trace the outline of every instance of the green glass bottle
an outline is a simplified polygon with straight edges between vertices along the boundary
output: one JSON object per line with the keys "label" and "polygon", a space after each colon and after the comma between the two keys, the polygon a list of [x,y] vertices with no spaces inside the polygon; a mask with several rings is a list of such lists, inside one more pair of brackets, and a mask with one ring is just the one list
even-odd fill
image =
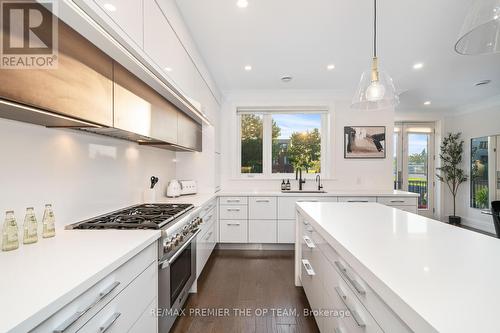
{"label": "green glass bottle", "polygon": [[3,227],[2,236],[2,251],[8,251],[17,249],[19,246],[19,240],[17,223],[14,215],[14,211],[7,211],[6,216]]}

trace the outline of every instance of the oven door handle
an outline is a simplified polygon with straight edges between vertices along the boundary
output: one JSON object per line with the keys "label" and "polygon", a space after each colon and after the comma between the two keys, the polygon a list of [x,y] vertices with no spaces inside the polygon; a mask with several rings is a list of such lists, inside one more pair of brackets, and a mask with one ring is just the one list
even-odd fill
{"label": "oven door handle", "polygon": [[170,266],[177,258],[188,245],[194,240],[197,235],[201,230],[199,229],[195,231],[195,232],[176,252],[171,258],[159,262],[159,269],[164,269]]}

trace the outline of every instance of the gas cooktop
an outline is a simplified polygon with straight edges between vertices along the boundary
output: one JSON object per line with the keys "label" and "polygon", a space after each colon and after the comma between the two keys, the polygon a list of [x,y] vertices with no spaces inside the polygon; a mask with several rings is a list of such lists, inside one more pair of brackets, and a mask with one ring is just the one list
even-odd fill
{"label": "gas cooktop", "polygon": [[169,223],[173,221],[194,207],[192,204],[143,204],[123,209],[112,213],[106,214],[71,225],[71,229],[160,229]]}

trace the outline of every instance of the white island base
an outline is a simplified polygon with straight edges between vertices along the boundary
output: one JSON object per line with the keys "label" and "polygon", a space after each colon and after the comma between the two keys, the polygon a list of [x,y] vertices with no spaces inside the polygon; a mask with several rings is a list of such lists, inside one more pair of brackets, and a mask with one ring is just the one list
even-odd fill
{"label": "white island base", "polygon": [[[500,290],[500,264],[497,257],[500,252],[500,240],[452,226],[400,210],[373,203],[323,203],[304,202],[297,204],[297,214],[295,256],[295,279],[297,287],[302,285],[312,309],[317,310],[315,317],[320,331],[340,333],[355,332],[500,332],[500,322],[495,320],[499,310]],[[347,310],[347,315],[343,317],[343,310]]]}

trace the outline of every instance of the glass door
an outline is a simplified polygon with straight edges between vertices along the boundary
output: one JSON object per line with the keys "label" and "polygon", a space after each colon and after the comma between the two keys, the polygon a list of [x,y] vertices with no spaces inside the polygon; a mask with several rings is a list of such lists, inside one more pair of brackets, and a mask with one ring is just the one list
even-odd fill
{"label": "glass door", "polygon": [[395,125],[394,144],[394,188],[418,194],[418,214],[433,218],[434,210],[434,187],[435,183],[434,156],[434,124],[414,124],[400,123]]}

